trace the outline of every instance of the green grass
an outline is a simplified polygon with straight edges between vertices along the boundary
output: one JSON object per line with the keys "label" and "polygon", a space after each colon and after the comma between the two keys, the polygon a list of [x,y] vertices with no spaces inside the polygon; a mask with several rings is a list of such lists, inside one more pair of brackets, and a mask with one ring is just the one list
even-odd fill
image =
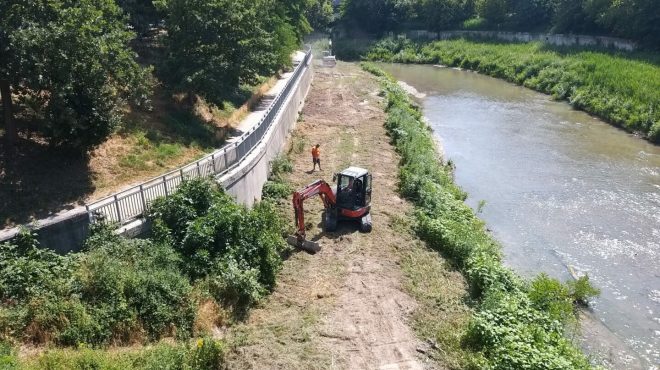
{"label": "green grass", "polygon": [[618,53],[549,47],[539,43],[509,43],[479,42],[464,40],[449,40],[432,42],[427,44],[416,44],[407,40],[384,39],[379,42],[363,55],[367,60],[406,63],[423,63],[442,64],[474,70],[549,94],[558,99],[567,101],[576,108],[583,110],[631,132],[639,133],[660,144],[660,77],[659,56],[651,53]]}
{"label": "green grass", "polygon": [[192,343],[167,344],[163,343],[140,349],[136,349],[109,351],[89,348],[69,349],[50,349],[35,357],[26,360],[18,361],[14,356],[6,357],[7,362],[3,363],[0,356],[0,369],[30,370],[46,369],[51,370],[87,370],[91,369],[106,370],[122,370],[126,369],[143,370],[169,369],[173,370],[214,369],[221,369],[224,362],[225,343],[204,337]]}
{"label": "green grass", "polygon": [[[503,266],[500,246],[486,231],[484,224],[464,202],[467,195],[453,182],[451,166],[439,162],[434,139],[419,110],[392,78],[373,65],[366,63],[362,67],[379,77],[386,96],[388,117],[385,126],[401,158],[399,176],[401,194],[415,204],[415,231],[426,244],[441,253],[463,273],[470,289],[474,311],[466,332],[446,332],[446,327],[438,326],[424,334],[444,341],[443,346],[465,352],[455,356],[457,368],[502,369],[591,369],[587,359],[565,334],[575,321],[576,302],[588,300],[596,292],[585,279],[579,283],[566,285],[542,275],[531,283],[522,279],[511,270]],[[412,291],[415,295],[432,300],[433,294]],[[431,283],[420,290],[434,291]],[[412,266],[420,266],[420,262],[410,262]],[[429,320],[432,328],[435,320]]]}
{"label": "green grass", "polygon": [[130,152],[119,159],[119,164],[122,168],[140,171],[151,169],[155,167],[166,168],[169,161],[180,155],[185,149],[184,145],[180,143],[174,143],[160,142],[156,140],[151,140],[147,137],[147,133],[143,131],[138,131],[131,134],[136,144],[131,148]]}

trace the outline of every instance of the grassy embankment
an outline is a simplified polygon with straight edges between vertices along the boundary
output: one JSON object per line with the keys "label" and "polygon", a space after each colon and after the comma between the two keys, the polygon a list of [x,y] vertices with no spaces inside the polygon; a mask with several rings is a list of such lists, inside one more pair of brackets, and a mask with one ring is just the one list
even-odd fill
{"label": "grassy embankment", "polygon": [[640,133],[653,142],[660,143],[660,69],[658,56],[653,54],[634,53],[630,54],[548,47],[540,43],[501,43],[460,40],[449,40],[418,44],[405,40],[384,39],[375,44],[364,56],[366,60],[405,63],[424,63],[441,64],[473,70],[518,84],[551,95],[556,99],[568,101],[574,107],[595,115],[630,132]]}
{"label": "grassy embankment", "polygon": [[40,247],[29,234],[23,235],[13,243],[0,245],[0,368],[17,369],[216,369],[221,367],[227,345],[221,340],[213,339],[222,328],[242,319],[249,308],[272,290],[284,256],[289,250],[282,237],[284,224],[270,203],[262,202],[250,210],[236,204],[230,197],[204,181],[196,180],[184,184],[173,196],[156,200],[149,215],[154,225],[152,238],[144,240],[117,237],[108,227],[95,230],[82,252],[62,256]]}
{"label": "grassy embankment", "polygon": [[[587,277],[565,284],[541,274],[532,281],[526,281],[502,265],[500,247],[487,233],[484,225],[464,202],[466,194],[452,182],[451,169],[439,160],[432,134],[422,119],[420,112],[393,79],[372,64],[363,64],[364,68],[379,77],[386,96],[388,117],[386,127],[401,158],[399,177],[401,193],[416,205],[414,230],[431,247],[437,250],[454,263],[465,276],[471,290],[475,313],[470,323],[460,335],[462,347],[469,353],[457,367],[509,369],[530,368],[557,369],[590,369],[589,361],[565,334],[574,327],[576,306],[598,292],[589,285]],[[433,317],[428,317],[430,327],[435,325]]]}

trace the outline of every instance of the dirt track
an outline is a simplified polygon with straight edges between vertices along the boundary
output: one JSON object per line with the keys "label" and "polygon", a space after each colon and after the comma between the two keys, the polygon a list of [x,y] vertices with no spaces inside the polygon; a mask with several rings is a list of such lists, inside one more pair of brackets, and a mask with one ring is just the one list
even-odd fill
{"label": "dirt track", "polygon": [[[300,153],[291,152],[294,170],[288,179],[298,188],[320,178],[331,181],[332,174],[352,164],[369,169],[374,175],[374,189],[372,206],[373,232],[369,234],[358,233],[356,225],[344,222],[336,233],[322,233],[320,227],[322,204],[317,198],[306,202],[306,221],[315,225],[308,233],[309,238],[320,242],[323,251],[313,256],[299,252],[286,261],[275,292],[261,307],[253,311],[249,320],[233,329],[229,337],[237,349],[229,357],[229,368],[269,369],[274,368],[420,369],[433,367],[427,358],[420,357],[417,349],[424,344],[416,338],[409,324],[409,318],[416,305],[415,301],[402,290],[401,250],[416,242],[410,234],[396,225],[412,207],[396,194],[398,156],[390,144],[383,127],[384,117],[377,81],[354,65],[341,63],[334,69],[316,68],[314,81],[303,112],[303,121],[298,124],[296,135],[305,139],[305,149]],[[311,173],[310,147],[320,142],[323,171]],[[291,214],[288,201],[281,206]]]}

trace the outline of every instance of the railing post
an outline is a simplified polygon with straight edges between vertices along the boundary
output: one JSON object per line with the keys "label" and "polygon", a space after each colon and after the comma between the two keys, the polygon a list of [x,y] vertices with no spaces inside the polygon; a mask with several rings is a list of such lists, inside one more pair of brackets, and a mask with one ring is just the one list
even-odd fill
{"label": "railing post", "polygon": [[212,152],[211,157],[213,165],[213,174],[215,175],[217,172],[215,158],[214,152],[213,154]]}
{"label": "railing post", "polygon": [[165,193],[165,197],[166,196],[170,195],[168,194],[167,183],[166,176],[163,176],[162,178],[164,186]]}
{"label": "railing post", "polygon": [[147,206],[145,198],[142,184],[139,185],[139,189],[142,205],[143,208],[142,213],[146,212],[147,208]]}
{"label": "railing post", "polygon": [[196,163],[197,170],[198,176],[199,177],[201,177],[200,163],[199,159]]}
{"label": "railing post", "polygon": [[121,223],[121,214],[119,205],[117,195],[114,195],[115,208],[116,208],[118,223]]}

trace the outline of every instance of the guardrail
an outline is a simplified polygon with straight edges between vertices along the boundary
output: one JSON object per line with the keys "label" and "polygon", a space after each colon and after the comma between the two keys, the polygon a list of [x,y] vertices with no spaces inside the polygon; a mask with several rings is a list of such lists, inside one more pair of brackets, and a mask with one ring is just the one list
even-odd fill
{"label": "guardrail", "polygon": [[238,166],[254,149],[261,141],[281,109],[284,102],[308,65],[312,56],[311,48],[308,47],[304,58],[295,68],[293,73],[282,90],[274,99],[257,125],[242,135],[234,142],[192,163],[140,184],[131,188],[86,205],[91,223],[99,221],[115,223],[123,225],[132,221],[141,216],[155,199],[172,194],[184,180],[223,174]]}

